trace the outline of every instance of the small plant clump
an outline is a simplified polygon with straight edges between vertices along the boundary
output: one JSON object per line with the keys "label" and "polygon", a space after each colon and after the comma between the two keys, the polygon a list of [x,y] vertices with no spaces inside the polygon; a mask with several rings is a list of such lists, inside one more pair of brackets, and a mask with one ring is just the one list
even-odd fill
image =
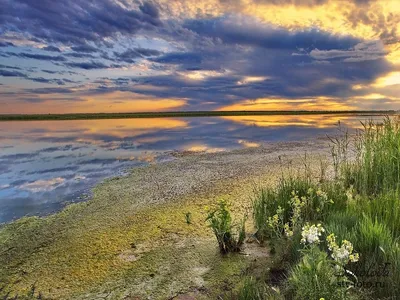
{"label": "small plant clump", "polygon": [[191,212],[186,212],[185,215],[185,220],[187,224],[191,224],[192,222],[192,216]]}
{"label": "small plant clump", "polygon": [[238,224],[234,224],[229,210],[229,204],[224,200],[220,200],[217,204],[212,210],[208,209],[208,215],[206,219],[216,238],[218,242],[219,248],[221,253],[238,252],[245,239],[245,218]]}

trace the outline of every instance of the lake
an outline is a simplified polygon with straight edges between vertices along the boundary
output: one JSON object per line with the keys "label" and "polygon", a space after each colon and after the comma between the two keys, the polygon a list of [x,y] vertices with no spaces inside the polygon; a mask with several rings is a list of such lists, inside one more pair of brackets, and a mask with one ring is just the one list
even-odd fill
{"label": "lake", "polygon": [[360,120],[373,119],[382,119],[382,116],[336,115],[277,115],[273,116],[247,116],[183,118],[121,119],[105,120],[0,122],[0,223],[8,222],[23,216],[36,215],[45,215],[59,210],[68,203],[82,201],[90,197],[90,190],[95,184],[108,177],[122,174],[131,167],[175,159],[173,153],[177,151],[197,151],[212,152],[257,146],[276,141],[301,141],[338,134],[337,125],[339,121],[351,131],[361,127]]}

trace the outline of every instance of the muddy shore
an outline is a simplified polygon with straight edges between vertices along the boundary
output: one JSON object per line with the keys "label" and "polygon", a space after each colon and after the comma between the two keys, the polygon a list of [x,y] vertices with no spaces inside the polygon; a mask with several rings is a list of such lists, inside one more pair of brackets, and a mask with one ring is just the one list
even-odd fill
{"label": "muddy shore", "polygon": [[[329,160],[329,143],[324,138],[302,142],[288,142],[272,143],[265,146],[217,153],[180,153],[175,160],[132,169],[127,176],[108,179],[94,188],[92,199],[86,202],[71,205],[59,213],[43,218],[32,217],[19,220],[0,228],[0,296],[26,295],[34,289],[34,294],[51,299],[169,299],[187,297],[211,299],[233,289],[243,273],[256,260],[268,260],[267,249],[255,249],[253,245],[246,245],[243,255],[221,257],[214,239],[206,225],[204,207],[223,197],[232,203],[232,211],[237,218],[249,213],[255,188],[272,185],[289,166],[294,170],[302,170],[305,154],[317,177],[320,160]],[[193,224],[186,224],[184,215],[190,211]],[[248,223],[248,234],[252,231],[251,222]]]}

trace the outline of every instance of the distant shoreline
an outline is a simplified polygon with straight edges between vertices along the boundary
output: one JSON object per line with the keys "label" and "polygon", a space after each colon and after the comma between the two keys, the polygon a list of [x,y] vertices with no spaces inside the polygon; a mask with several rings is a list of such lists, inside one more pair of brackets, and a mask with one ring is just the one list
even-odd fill
{"label": "distant shoreline", "polygon": [[383,110],[375,111],[377,110],[367,111],[366,110],[360,111],[355,110],[353,111],[183,111],[161,112],[146,112],[124,113],[84,113],[62,114],[0,114],[0,121],[28,121],[51,120],[83,120],[106,119],[119,119],[142,118],[156,118],[179,117],[201,117],[224,116],[244,116],[251,115],[249,116],[278,115],[313,115],[336,114],[378,115],[392,115],[398,112],[394,110]]}

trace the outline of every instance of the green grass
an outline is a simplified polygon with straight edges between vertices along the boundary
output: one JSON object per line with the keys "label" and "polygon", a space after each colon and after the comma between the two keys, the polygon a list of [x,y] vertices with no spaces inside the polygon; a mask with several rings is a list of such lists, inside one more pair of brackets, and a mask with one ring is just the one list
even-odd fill
{"label": "green grass", "polygon": [[[259,192],[253,204],[253,218],[259,234],[264,240],[268,239],[270,244],[276,245],[276,259],[281,268],[291,268],[287,280],[280,285],[287,299],[367,299],[396,299],[400,294],[400,202],[400,126],[399,119],[386,117],[381,125],[370,121],[363,124],[363,129],[354,137],[350,136],[346,130],[341,129],[342,136],[332,139],[332,166],[335,173],[334,179],[320,183],[310,179],[308,173],[283,178],[276,188],[266,187]],[[268,227],[268,218],[276,214],[278,206],[284,209],[283,222],[290,222],[294,209],[288,204],[291,197],[291,191],[295,191],[299,198],[304,197],[304,204],[301,209],[301,223],[308,221],[312,224],[321,223],[325,230],[325,236],[334,232],[337,241],[350,240],[355,252],[360,255],[359,261],[345,266],[352,273],[345,273],[341,280],[348,283],[361,284],[348,289],[338,285],[338,278],[332,267],[333,259],[327,242],[322,241],[317,251],[301,250],[299,231],[289,238],[281,234],[272,234]],[[316,200],[305,191],[310,188],[323,190],[334,203],[322,213],[315,213],[319,205],[309,205],[308,197]],[[384,275],[375,274],[386,265],[388,274]],[[376,273],[366,276],[367,269]]]}
{"label": "green grass", "polygon": [[364,195],[375,196],[382,192],[399,189],[400,185],[400,124],[397,118],[392,118],[386,117],[381,125],[370,121],[363,124],[363,129],[358,135],[355,140],[356,158],[354,162],[344,164],[342,169],[345,185],[354,187],[358,193]]}
{"label": "green grass", "polygon": [[151,118],[174,117],[199,117],[222,116],[236,116],[259,115],[307,115],[330,114],[346,114],[369,115],[396,114],[396,111],[359,111],[353,110],[355,111],[183,111],[161,112],[148,112],[126,113],[84,113],[62,114],[4,114],[0,115],[0,121],[24,121],[47,120],[78,120],[101,119],[114,119],[137,118]]}

